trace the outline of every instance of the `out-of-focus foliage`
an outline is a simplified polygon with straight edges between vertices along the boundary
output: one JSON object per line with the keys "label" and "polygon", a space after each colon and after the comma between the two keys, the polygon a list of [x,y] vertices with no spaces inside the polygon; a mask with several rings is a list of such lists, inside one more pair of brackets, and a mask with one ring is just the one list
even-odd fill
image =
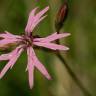
{"label": "out-of-focus foliage", "polygon": [[[65,23],[64,22],[64,26],[61,31],[62,32],[70,32],[71,36],[67,38],[65,43],[65,39],[60,40],[63,45],[64,44],[68,45],[71,49],[67,52],[61,52],[68,62],[71,68],[77,76],[81,81],[84,86],[94,95],[92,96],[96,96],[96,66],[96,11],[96,1],[94,0],[68,0],[69,8],[69,12],[68,17]],[[35,50],[37,54],[38,57],[41,61],[46,67],[53,78],[54,79],[50,81],[46,80],[36,69],[34,76],[34,88],[30,91],[28,84],[28,78],[27,72],[25,72],[27,61],[26,53],[22,54],[22,55],[15,65],[12,70],[9,70],[5,76],[0,80],[0,96],[78,96],[83,96],[82,92],[72,79],[66,70],[66,69],[57,57],[56,58],[55,52],[48,51],[46,52],[42,50]],[[24,33],[24,29],[26,25],[29,12],[35,7],[39,6],[40,9],[44,8],[44,7],[49,5],[50,9],[47,14],[48,14],[47,18],[41,22],[38,26],[34,31],[34,34],[37,34],[41,36],[46,36],[51,33],[55,32],[54,25],[55,18],[58,10],[61,5],[64,1],[65,0],[38,0],[36,3],[36,0],[0,0],[0,32],[4,32],[6,30],[12,33],[17,34],[22,34]],[[3,68],[6,63],[7,62],[0,62],[0,70]],[[5,52],[0,51],[0,55],[2,53],[7,53]]]}

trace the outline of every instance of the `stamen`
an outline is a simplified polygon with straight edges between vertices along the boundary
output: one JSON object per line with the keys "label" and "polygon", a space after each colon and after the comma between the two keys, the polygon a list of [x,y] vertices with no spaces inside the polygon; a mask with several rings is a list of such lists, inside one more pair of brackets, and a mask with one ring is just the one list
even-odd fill
{"label": "stamen", "polygon": [[22,35],[22,38],[21,43],[28,47],[29,46],[33,46],[33,42],[32,44],[33,40],[33,37],[31,36],[26,35]]}

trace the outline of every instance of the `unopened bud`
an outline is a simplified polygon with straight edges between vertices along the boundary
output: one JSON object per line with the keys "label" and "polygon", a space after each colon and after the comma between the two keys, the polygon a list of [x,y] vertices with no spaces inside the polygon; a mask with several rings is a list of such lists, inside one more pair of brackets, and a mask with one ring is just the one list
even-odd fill
{"label": "unopened bud", "polygon": [[68,4],[65,2],[60,8],[57,14],[55,22],[55,27],[57,32],[61,30],[60,29],[64,26],[63,25],[68,13]]}

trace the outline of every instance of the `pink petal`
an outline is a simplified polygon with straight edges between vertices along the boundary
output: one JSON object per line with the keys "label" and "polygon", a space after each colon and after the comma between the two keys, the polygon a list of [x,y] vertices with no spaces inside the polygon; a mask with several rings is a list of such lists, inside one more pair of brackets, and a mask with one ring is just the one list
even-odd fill
{"label": "pink petal", "polygon": [[[11,59],[14,54],[14,52],[13,52],[6,54],[2,54],[0,57],[0,61],[3,60],[7,60]],[[12,54],[12,55],[11,56],[11,54]]]}
{"label": "pink petal", "polygon": [[[5,66],[1,72],[0,73],[0,79],[3,77],[10,67],[11,69],[19,57],[21,53],[23,50],[24,49],[20,49],[20,51],[18,46],[14,51],[16,51],[16,53],[14,55],[12,54],[13,55],[9,62],[8,62],[6,66],[5,64]],[[18,50],[17,51],[17,49],[18,49]]]}
{"label": "pink petal", "polygon": [[54,34],[47,36],[49,37],[39,38],[34,38],[34,42],[41,42],[45,40],[46,38],[50,38],[56,36],[57,32],[56,33],[52,33]]}
{"label": "pink petal", "polygon": [[0,79],[3,77],[8,70],[10,68],[12,68],[10,67],[14,65],[16,61],[14,61],[18,59],[15,57],[11,59],[7,64],[6,66],[5,64],[5,66],[1,72],[0,73]]}
{"label": "pink petal", "polygon": [[43,9],[43,10],[36,14],[36,18],[40,18],[49,10],[49,6],[47,6],[47,7]]}
{"label": "pink petal", "polygon": [[34,65],[30,64],[29,64],[28,68],[29,78],[29,84],[31,90],[33,88],[34,80]]}
{"label": "pink petal", "polygon": [[32,47],[30,47],[30,52],[31,58],[29,59],[33,60],[33,63],[36,68],[48,79],[49,79],[50,81],[51,77],[44,66],[43,65],[38,59],[36,56],[36,55]]}
{"label": "pink petal", "polygon": [[38,20],[36,20],[35,18],[34,23],[31,27],[30,33],[31,32],[32,32],[35,27],[48,15],[46,15],[42,17]]}
{"label": "pink petal", "polygon": [[[29,16],[28,22],[26,28],[25,27],[25,32],[28,33],[32,32],[35,27],[39,22],[45,18],[45,15],[43,18],[42,16],[48,11],[49,7],[47,7],[41,11],[35,15],[35,13],[37,8],[33,9]],[[42,18],[41,19],[41,17],[42,17]],[[35,25],[35,26],[34,27],[34,25]]]}
{"label": "pink petal", "polygon": [[21,36],[15,35],[12,34],[6,31],[5,32],[5,33],[0,34],[0,37],[8,39],[14,39],[21,38]]}
{"label": "pink petal", "polygon": [[6,31],[4,32],[6,33],[0,34],[0,36],[2,39],[0,41],[0,46],[1,48],[9,44],[12,44],[20,41],[22,39],[19,39],[23,37],[16,35],[14,35]]}
{"label": "pink petal", "polygon": [[25,30],[25,32],[29,32],[31,30],[29,30],[32,24],[34,19],[35,13],[38,7],[35,8],[30,12],[27,24]]}
{"label": "pink petal", "polygon": [[[4,60],[8,60],[12,59],[15,54],[17,54],[17,52],[20,47],[17,47],[16,49],[11,52],[7,54],[4,54],[0,55],[0,61]],[[21,52],[20,50],[19,52]]]}
{"label": "pink petal", "polygon": [[0,47],[4,47],[5,45],[12,44],[16,42],[18,42],[18,40],[16,39],[4,39],[0,40]]}
{"label": "pink petal", "polygon": [[34,41],[45,42],[50,42],[61,38],[66,37],[70,35],[70,33],[65,33],[57,34],[57,32],[53,34],[48,36],[49,37],[41,38],[35,38]]}
{"label": "pink petal", "polygon": [[31,89],[33,88],[34,78],[34,67],[33,63],[34,63],[32,60],[31,55],[29,47],[27,50],[28,60],[28,65],[27,66],[29,78],[29,85]]}
{"label": "pink petal", "polygon": [[52,43],[44,42],[33,42],[34,45],[45,47],[50,49],[57,50],[69,50],[69,48],[65,46]]}
{"label": "pink petal", "polygon": [[11,66],[11,65],[12,64],[10,60],[7,64],[6,66],[5,64],[5,66],[1,72],[0,73],[0,80],[2,78]]}
{"label": "pink petal", "polygon": [[[23,47],[22,49],[21,46],[17,47],[17,50],[15,54],[13,55],[17,57],[15,58],[14,58],[13,62],[16,61],[17,61],[17,60],[20,56],[23,50]],[[12,63],[11,65],[11,69],[12,68],[15,63]]]}

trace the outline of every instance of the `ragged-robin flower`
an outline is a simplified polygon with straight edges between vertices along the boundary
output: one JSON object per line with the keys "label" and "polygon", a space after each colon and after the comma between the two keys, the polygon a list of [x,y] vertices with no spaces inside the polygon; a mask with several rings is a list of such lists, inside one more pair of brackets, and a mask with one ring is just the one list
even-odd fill
{"label": "ragged-robin flower", "polygon": [[51,78],[51,77],[46,69],[43,65],[38,59],[34,51],[33,47],[35,46],[48,48],[54,50],[68,50],[69,48],[65,46],[56,44],[52,42],[54,41],[61,38],[69,36],[71,34],[67,33],[57,34],[57,32],[44,38],[37,37],[32,35],[33,30],[40,22],[41,21],[47,16],[43,14],[45,14],[48,11],[49,7],[44,8],[44,9],[36,14],[37,7],[34,9],[33,9],[29,15],[28,22],[25,29],[25,34],[20,36],[16,35],[14,35],[6,31],[4,33],[0,34],[0,48],[4,48],[2,47],[7,46],[10,44],[17,44],[18,46],[11,52],[7,54],[4,54],[0,55],[0,61],[4,60],[8,60],[8,62],[0,73],[0,78],[2,78],[8,70],[12,68],[23,51],[27,51],[28,61],[27,67],[26,70],[28,71],[29,83],[30,88],[34,87],[33,86],[34,73],[34,69],[37,68],[46,78],[50,80]]}

